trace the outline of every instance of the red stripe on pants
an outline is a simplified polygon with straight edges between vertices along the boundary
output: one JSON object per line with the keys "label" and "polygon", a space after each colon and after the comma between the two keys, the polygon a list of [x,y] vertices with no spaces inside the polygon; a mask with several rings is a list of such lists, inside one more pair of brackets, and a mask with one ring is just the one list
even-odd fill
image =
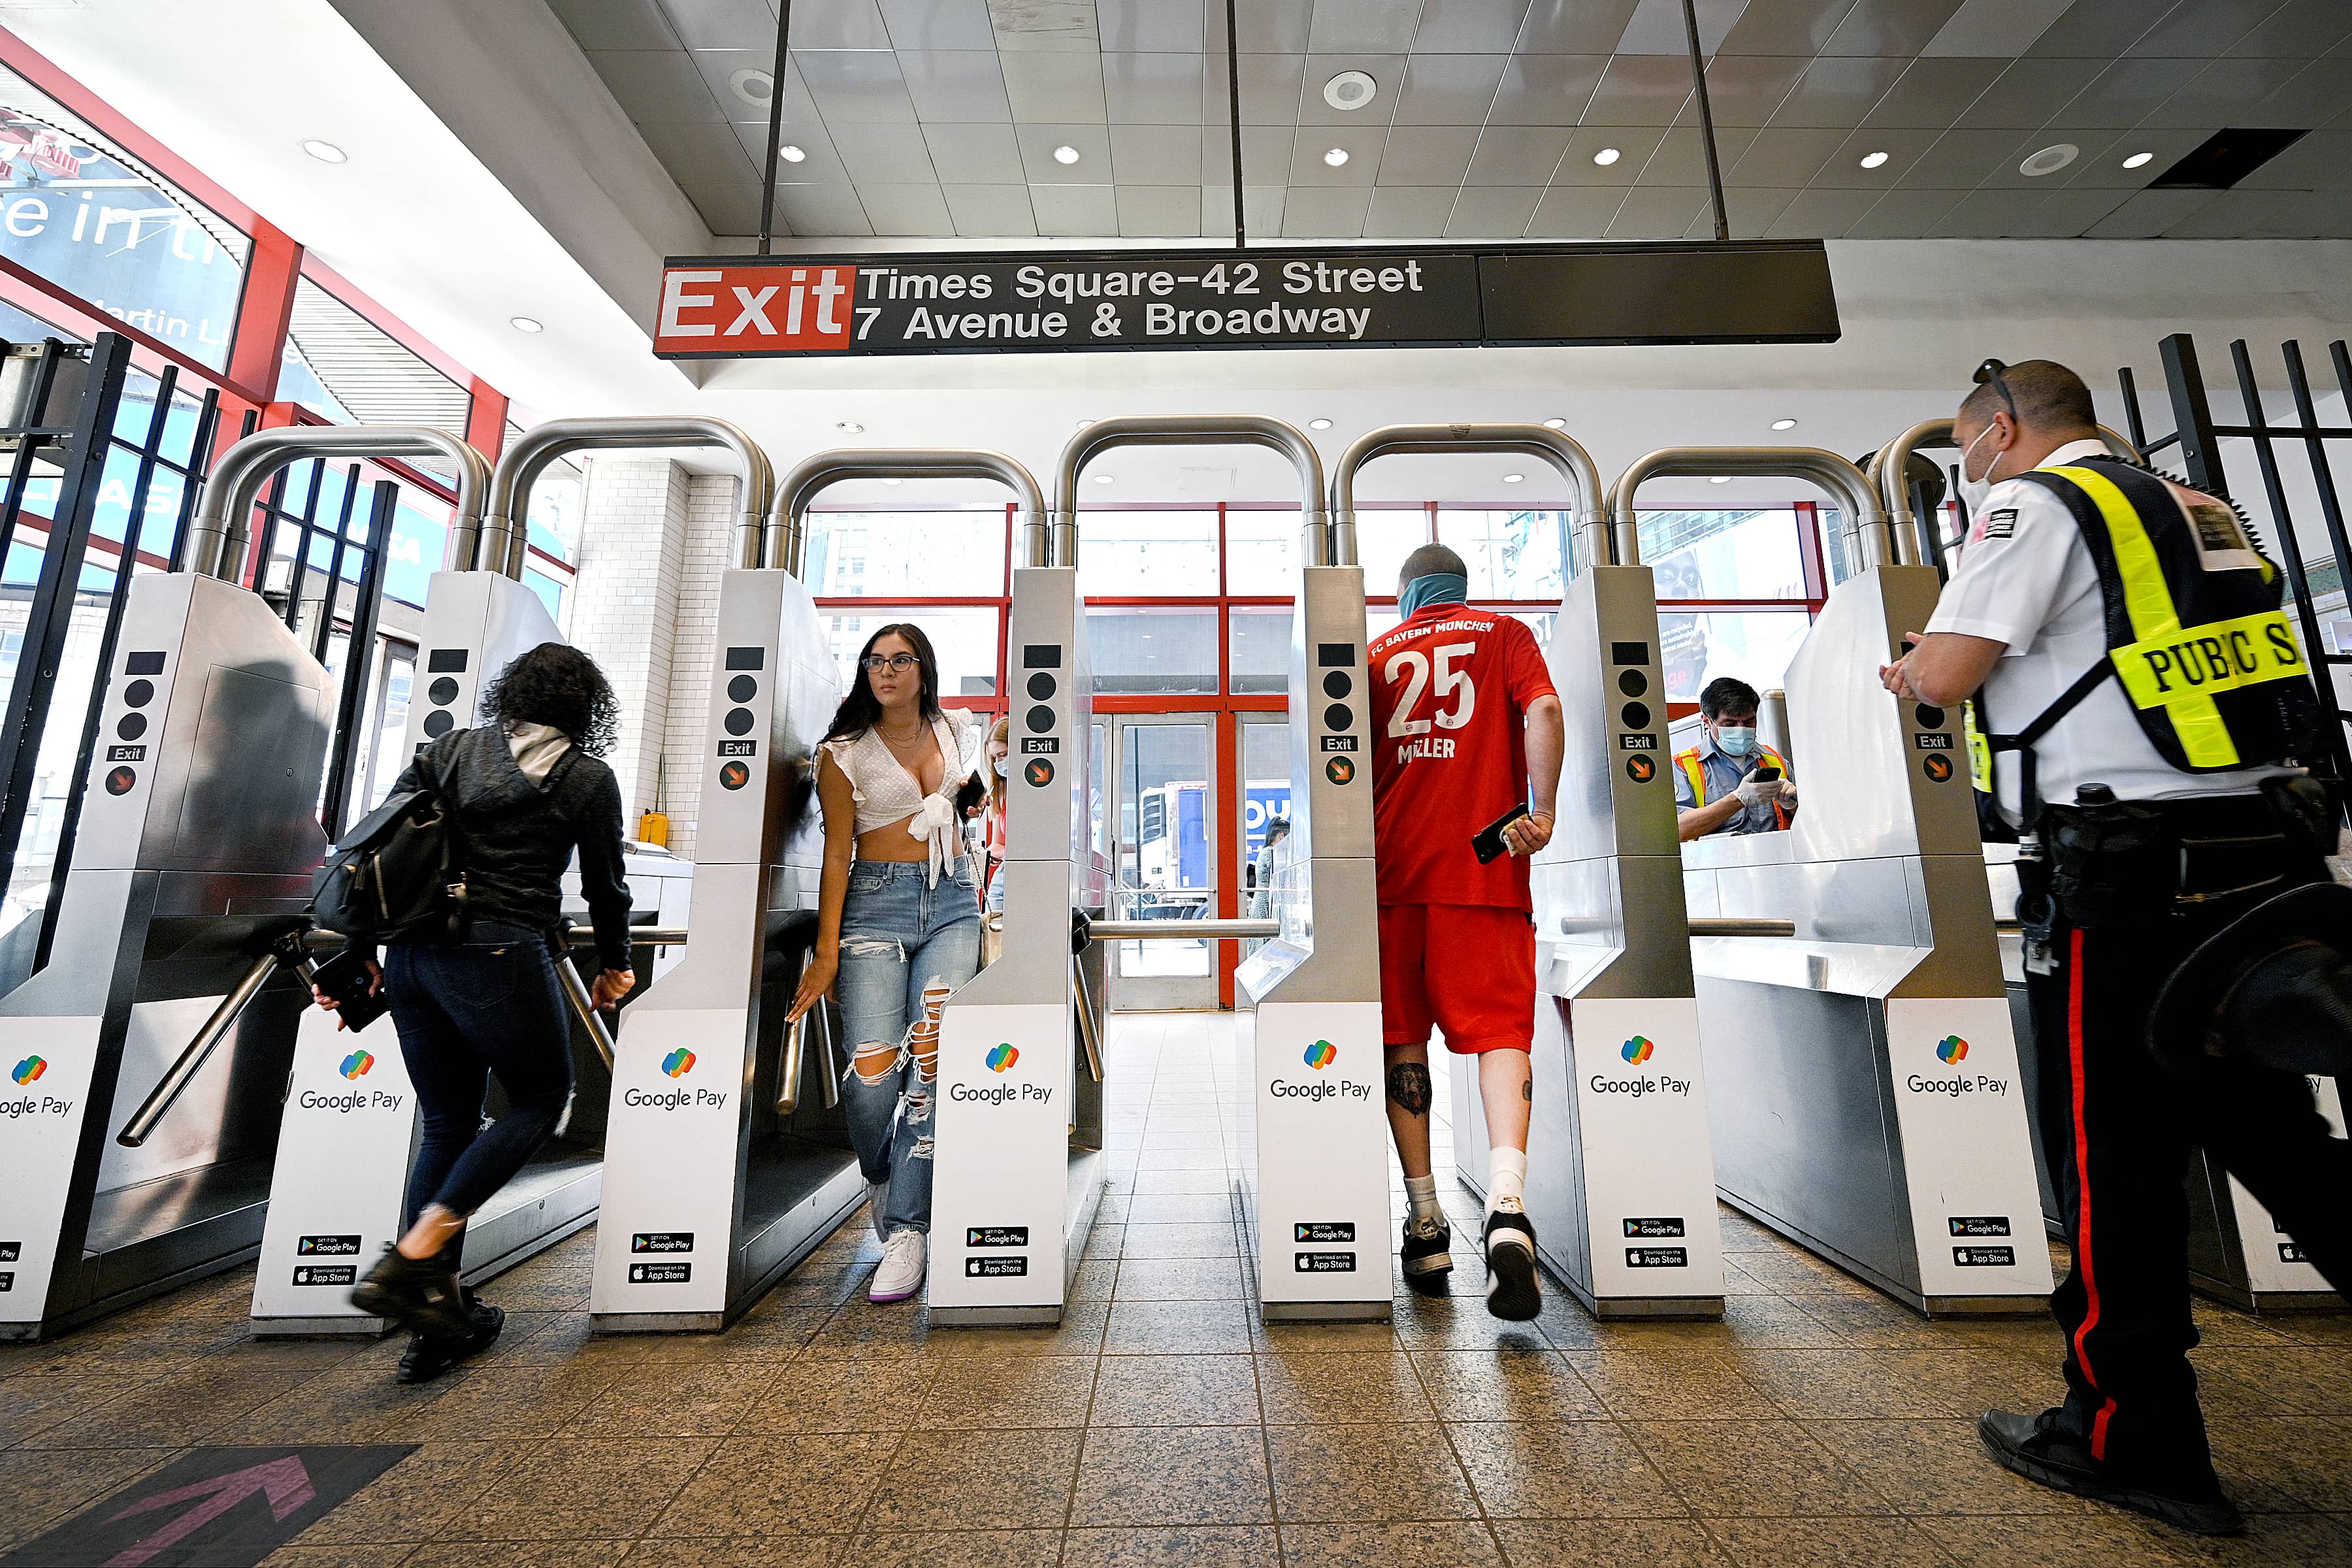
{"label": "red stripe on pants", "polygon": [[[2101,1304],[2094,1266],[2092,1246],[2093,1210],[2084,1103],[2085,1084],[2083,1025],[2084,972],[2084,932],[2077,928],[2070,933],[2068,1016],[2078,1199],[2077,1262],[2083,1277],[2086,1299],[2086,1311],[2074,1337],[2075,1359],[2086,1380],[2096,1389],[2099,1382],[2088,1358],[2085,1340],[2101,1317]],[[2107,1426],[2116,1407],[2113,1398],[2105,1398],[2094,1420],[2090,1444],[2094,1458],[2104,1461]]]}

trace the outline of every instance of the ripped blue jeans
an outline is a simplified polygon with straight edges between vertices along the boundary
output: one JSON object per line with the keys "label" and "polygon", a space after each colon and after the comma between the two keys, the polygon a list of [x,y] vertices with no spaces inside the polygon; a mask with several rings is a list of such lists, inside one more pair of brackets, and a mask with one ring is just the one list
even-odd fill
{"label": "ripped blue jeans", "polygon": [[905,1228],[928,1233],[931,1212],[933,1116],[940,1008],[976,971],[982,926],[976,888],[961,858],[929,887],[923,862],[858,861],[852,866],[844,908],[836,988],[845,1040],[852,1058],[842,1087],[851,1139],[867,1182],[888,1184],[881,1227],[887,1237]]}

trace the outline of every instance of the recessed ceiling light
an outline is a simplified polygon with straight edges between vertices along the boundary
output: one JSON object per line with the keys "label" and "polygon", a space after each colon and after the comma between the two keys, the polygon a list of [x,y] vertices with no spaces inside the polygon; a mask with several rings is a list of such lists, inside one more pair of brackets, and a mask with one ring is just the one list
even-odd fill
{"label": "recessed ceiling light", "polygon": [[1525,476],[1520,473],[1514,472],[1502,475],[1503,482],[1509,484],[1516,484],[1523,481]]}
{"label": "recessed ceiling light", "polygon": [[1883,151],[1873,151],[1861,158],[1860,166],[1865,169],[1876,169],[1885,164],[1889,160],[1889,154]]}
{"label": "recessed ceiling light", "polygon": [[1335,147],[1327,151],[1322,159],[1328,166],[1338,167],[1346,164],[1349,159],[1349,154],[1345,148]]}
{"label": "recessed ceiling light", "polygon": [[301,150],[317,160],[332,164],[341,164],[348,161],[348,153],[337,144],[319,139],[307,139],[299,143]]}
{"label": "recessed ceiling light", "polygon": [[1709,482],[1715,484],[1722,484],[1730,482],[1730,476],[1717,476],[1710,478]]}
{"label": "recessed ceiling light", "polygon": [[2079,154],[2080,149],[2075,144],[2061,142],[2035,151],[2019,164],[2020,173],[2029,177],[2042,177],[2070,165]]}
{"label": "recessed ceiling light", "polygon": [[737,96],[748,103],[762,108],[769,107],[773,92],[773,80],[770,72],[748,68],[733,71],[729,78],[729,86]]}
{"label": "recessed ceiling light", "polygon": [[853,434],[862,433],[865,427],[859,423],[849,421],[842,421],[837,423],[836,428],[842,432]]}
{"label": "recessed ceiling light", "polygon": [[1771,422],[1769,428],[1775,431],[1785,431],[1795,427],[1799,421],[1792,417],[1784,417]]}
{"label": "recessed ceiling light", "polygon": [[1620,149],[1612,147],[1604,147],[1594,153],[1592,161],[1596,165],[1604,166],[1612,165],[1619,160],[1622,155]]}
{"label": "recessed ceiling light", "polygon": [[1080,161],[1081,154],[1075,147],[1065,144],[1055,148],[1052,154],[1056,162],[1065,165],[1072,165]]}
{"label": "recessed ceiling light", "polygon": [[510,325],[518,331],[527,333],[538,333],[543,331],[543,324],[537,320],[530,317],[518,315],[510,318]]}
{"label": "recessed ceiling light", "polygon": [[785,144],[779,147],[779,153],[782,160],[789,163],[797,163],[804,161],[807,155],[803,149],[796,145]]}
{"label": "recessed ceiling light", "polygon": [[1371,76],[1360,70],[1348,70],[1328,79],[1322,90],[1323,99],[1330,107],[1345,111],[1360,110],[1371,102],[1377,95],[1377,83]]}
{"label": "recessed ceiling light", "polygon": [[2146,165],[2152,161],[2154,155],[2151,152],[2141,151],[2134,153],[2125,159],[2122,165],[2125,169],[2136,169]]}
{"label": "recessed ceiling light", "polygon": [[1315,430],[1327,430],[1332,427],[1333,421],[1328,418],[1317,418],[1309,421],[1309,428]]}
{"label": "recessed ceiling light", "polygon": [[1092,477],[1097,484],[1108,485],[1114,482],[1115,476],[1108,474],[1097,474]]}
{"label": "recessed ceiling light", "polygon": [[1554,417],[1543,422],[1546,427],[1557,430],[1564,430],[1567,421],[1563,418]]}

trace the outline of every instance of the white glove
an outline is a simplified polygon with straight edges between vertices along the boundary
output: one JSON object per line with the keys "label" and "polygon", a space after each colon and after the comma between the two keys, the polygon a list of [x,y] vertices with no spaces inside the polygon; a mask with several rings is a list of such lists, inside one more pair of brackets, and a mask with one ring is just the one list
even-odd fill
{"label": "white glove", "polygon": [[1793,808],[1798,803],[1798,790],[1792,781],[1783,779],[1780,784],[1779,803],[1783,805]]}
{"label": "white glove", "polygon": [[1741,783],[1736,792],[1744,807],[1752,809],[1765,805],[1776,797],[1779,792],[1780,781],[1758,779],[1751,775]]}

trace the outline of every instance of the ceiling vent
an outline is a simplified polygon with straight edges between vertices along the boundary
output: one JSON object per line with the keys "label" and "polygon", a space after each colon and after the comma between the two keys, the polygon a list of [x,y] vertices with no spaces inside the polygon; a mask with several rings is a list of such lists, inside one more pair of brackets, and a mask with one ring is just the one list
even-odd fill
{"label": "ceiling vent", "polygon": [[2184,189],[2229,190],[2308,133],[2305,129],[2221,129],[2150,183],[2150,189]]}

